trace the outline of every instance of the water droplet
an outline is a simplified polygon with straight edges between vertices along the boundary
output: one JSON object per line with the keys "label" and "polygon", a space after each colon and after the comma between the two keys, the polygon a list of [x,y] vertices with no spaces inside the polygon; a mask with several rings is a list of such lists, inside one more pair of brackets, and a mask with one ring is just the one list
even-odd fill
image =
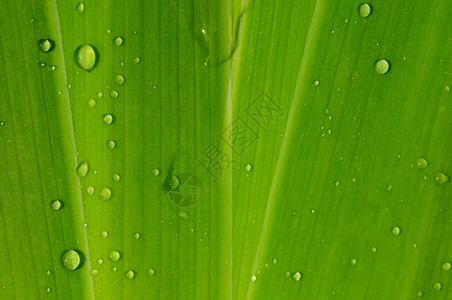
{"label": "water droplet", "polygon": [[377,252],[377,248],[376,247],[372,247],[371,250],[371,252],[376,253]]}
{"label": "water droplet", "polygon": [[415,162],[415,166],[419,169],[424,169],[428,166],[428,162],[425,158],[422,157],[418,158]]}
{"label": "water droplet", "polygon": [[171,179],[169,181],[168,186],[168,190],[176,190],[179,186],[179,179],[174,175],[172,175]]}
{"label": "water droplet", "polygon": [[301,280],[302,276],[303,275],[299,272],[295,272],[292,277],[296,282],[297,280],[297,282]]}
{"label": "water droplet", "polygon": [[90,196],[94,195],[95,191],[94,187],[92,186],[88,186],[86,190],[86,193]]}
{"label": "water droplet", "polygon": [[445,86],[444,89],[447,93],[448,92],[450,91],[450,87],[449,86]]}
{"label": "water droplet", "polygon": [[121,37],[115,37],[113,40],[113,42],[115,46],[119,46],[123,45],[123,38]]}
{"label": "water droplet", "polygon": [[329,129],[325,132],[329,135],[333,132],[331,131],[333,130]]}
{"label": "water droplet", "polygon": [[134,59],[133,57],[133,63],[137,64],[140,63],[141,59],[139,57],[135,57]]}
{"label": "water droplet", "polygon": [[423,297],[424,295],[423,291],[419,290],[418,292],[417,290],[416,296],[419,297]]}
{"label": "water droplet", "polygon": [[284,275],[285,275],[285,277],[289,278],[291,274],[290,271],[286,271]]}
{"label": "water droplet", "polygon": [[76,5],[76,10],[79,14],[83,14],[85,7],[83,2],[81,2]]}
{"label": "water droplet", "polygon": [[125,79],[123,75],[117,74],[114,79],[116,84],[119,86],[121,86],[125,83]]}
{"label": "water droplet", "polygon": [[29,20],[32,24],[33,22],[34,24],[35,20],[34,18],[30,18]]}
{"label": "water droplet", "polygon": [[335,181],[334,184],[337,188],[340,184],[340,182],[339,181]]}
{"label": "water droplet", "polygon": [[108,187],[103,187],[100,192],[99,195],[102,200],[110,200],[112,195],[112,192],[110,188]]}
{"label": "water droplet", "polygon": [[76,170],[77,174],[80,178],[87,176],[89,169],[88,161],[84,160],[78,166]]}
{"label": "water droplet", "polygon": [[113,99],[114,99],[118,98],[119,94],[116,90],[112,90],[110,93],[110,97]]}
{"label": "water droplet", "polygon": [[448,271],[450,270],[452,266],[450,262],[445,262],[444,264],[443,262],[442,269],[444,271]]}
{"label": "water droplet", "polygon": [[102,265],[103,264],[103,260],[104,259],[100,258],[96,261],[98,263],[96,264]]}
{"label": "water droplet", "polygon": [[75,51],[75,60],[77,65],[81,68],[89,72],[96,66],[98,58],[98,53],[97,51],[92,45],[88,44],[83,44],[78,47]]}
{"label": "water droplet", "polygon": [[108,232],[106,231],[102,231],[100,234],[101,237],[103,238],[107,238],[108,236]]}
{"label": "water droplet", "polygon": [[116,250],[114,250],[109,253],[109,258],[112,262],[116,262],[120,260],[121,256],[120,252]]}
{"label": "water droplet", "polygon": [[115,173],[115,174],[112,175],[112,180],[115,182],[119,182],[121,178],[120,175]]}
{"label": "water droplet", "polygon": [[255,282],[257,279],[258,278],[254,275],[252,275],[251,278],[250,278],[252,282]]}
{"label": "water droplet", "polygon": [[449,182],[450,178],[445,174],[440,171],[437,171],[434,176],[434,180],[435,184],[440,185]]}
{"label": "water droplet", "polygon": [[391,192],[393,187],[392,184],[389,184],[386,189],[388,191],[386,192]]}
{"label": "water droplet", "polygon": [[392,231],[393,236],[396,236],[400,235],[401,231],[401,228],[397,226],[395,226],[393,227],[391,233]]}
{"label": "water droplet", "polygon": [[160,174],[160,170],[156,168],[155,169],[154,168],[152,172],[154,176],[158,176]]}
{"label": "water droplet", "polygon": [[318,86],[320,83],[320,81],[318,80],[316,80],[312,83],[316,86]]}
{"label": "water droplet", "polygon": [[442,287],[442,284],[440,282],[437,282],[433,283],[433,289],[436,291],[441,291]]}
{"label": "water droplet", "polygon": [[54,65],[50,65],[49,68],[50,71],[55,71],[57,67]]}
{"label": "water droplet", "polygon": [[148,273],[151,277],[152,276],[156,273],[154,269],[152,268],[151,267],[148,271]]}
{"label": "water droplet", "polygon": [[76,270],[80,265],[81,261],[79,253],[75,250],[71,249],[72,250],[67,250],[67,251],[63,253],[62,260],[63,258],[63,264],[65,268],[72,271],[72,270]]}
{"label": "water droplet", "polygon": [[115,266],[111,268],[112,273],[113,272],[116,272],[117,271],[117,267]]}
{"label": "water droplet", "polygon": [[110,125],[114,122],[114,118],[113,115],[109,114],[105,114],[103,117],[103,120],[104,124],[109,125]]}
{"label": "water droplet", "polygon": [[189,220],[189,216],[186,212],[182,212],[182,211],[178,213],[178,216],[185,221],[188,221]]}
{"label": "water droplet", "polygon": [[58,200],[53,200],[51,203],[52,208],[57,211],[61,209],[64,205],[64,203],[60,200],[56,199]]}
{"label": "water droplet", "polygon": [[141,236],[139,232],[135,232],[133,235],[134,239],[138,240],[138,238],[139,240]]}
{"label": "water droplet", "polygon": [[359,15],[364,18],[368,17],[371,13],[371,9],[372,10],[370,5],[366,3],[362,4],[361,4],[358,9]]}
{"label": "water droplet", "polygon": [[98,274],[98,269],[93,269],[91,272],[92,275],[95,276]]}
{"label": "water droplet", "polygon": [[48,276],[49,276],[53,273],[49,270],[48,270],[44,273]]}
{"label": "water droplet", "polygon": [[98,92],[97,95],[98,98],[102,98],[103,97],[103,93],[102,92]]}
{"label": "water droplet", "polygon": [[54,41],[50,39],[40,39],[39,42],[40,49],[44,52],[49,52],[53,50],[55,46],[55,45]]}
{"label": "water droplet", "polygon": [[107,147],[110,149],[114,149],[116,146],[116,142],[113,140],[108,140],[107,143]]}
{"label": "water droplet", "polygon": [[244,168],[247,172],[251,171],[252,169],[252,165],[250,164],[246,164]]}
{"label": "water droplet", "polygon": [[389,68],[390,68],[389,64],[387,60],[382,59],[382,60],[377,61],[375,65],[374,69],[376,73],[382,75],[388,72]]}
{"label": "water droplet", "polygon": [[95,100],[91,98],[91,100],[90,98],[87,102],[88,107],[95,107],[97,104],[96,100]]}
{"label": "water droplet", "polygon": [[125,273],[125,277],[130,280],[135,278],[136,274],[135,271],[131,270],[129,270]]}
{"label": "water droplet", "polygon": [[47,287],[43,290],[45,290],[45,292],[49,293],[53,290],[49,287]]}
{"label": "water droplet", "polygon": [[38,66],[41,68],[42,68],[46,67],[46,63],[44,62],[38,62]]}

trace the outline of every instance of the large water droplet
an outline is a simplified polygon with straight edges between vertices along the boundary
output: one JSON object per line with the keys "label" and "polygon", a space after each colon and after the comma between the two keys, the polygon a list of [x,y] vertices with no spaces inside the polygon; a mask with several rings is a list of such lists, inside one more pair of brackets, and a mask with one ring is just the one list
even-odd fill
{"label": "large water droplet", "polygon": [[57,211],[61,209],[64,205],[64,203],[60,200],[56,199],[58,200],[53,200],[51,203],[52,208]]}
{"label": "large water droplet", "polygon": [[83,14],[85,7],[83,2],[81,2],[76,5],[76,10],[79,14]]}
{"label": "large water droplet", "polygon": [[98,53],[97,51],[92,45],[88,44],[84,44],[80,46],[75,50],[75,60],[77,65],[81,68],[89,72],[96,66],[98,59]]}
{"label": "large water droplet", "polygon": [[114,99],[118,98],[119,94],[116,90],[112,90],[110,93],[110,97],[113,99]]}
{"label": "large water droplet", "polygon": [[114,79],[116,84],[119,86],[121,86],[125,83],[125,79],[123,75],[117,74]]}
{"label": "large water droplet", "polygon": [[152,170],[152,172],[154,176],[158,176],[160,174],[160,170],[156,168]]}
{"label": "large water droplet", "polygon": [[395,226],[393,227],[391,233],[392,231],[393,236],[396,236],[400,235],[401,231],[401,228],[397,226]]}
{"label": "large water droplet", "polygon": [[134,57],[133,60],[134,63],[136,64],[140,63],[141,59],[138,57]]}
{"label": "large water droplet", "polygon": [[428,166],[428,162],[425,158],[422,157],[418,158],[415,162],[415,166],[419,169],[424,169]]}
{"label": "large water droplet", "polygon": [[382,59],[382,60],[377,61],[375,65],[374,69],[376,73],[382,75],[388,72],[388,71],[390,67],[389,62],[386,60]]}
{"label": "large water droplet", "polygon": [[178,216],[185,221],[188,221],[189,219],[189,215],[185,212],[182,211],[178,213]]}
{"label": "large water droplet", "polygon": [[75,250],[72,249],[65,252],[64,251],[62,258],[64,267],[69,270],[75,270],[80,266],[81,260],[79,253]]}
{"label": "large water droplet", "polygon": [[434,180],[435,184],[440,185],[449,182],[450,178],[447,175],[440,171],[437,171],[434,176]]}
{"label": "large water droplet", "polygon": [[134,239],[138,240],[138,238],[139,240],[141,236],[139,232],[135,232],[133,235]]}
{"label": "large water droplet", "polygon": [[371,9],[372,10],[370,5],[366,3],[362,4],[361,4],[358,9],[359,15],[364,18],[368,17],[371,13]]}
{"label": "large water droplet", "polygon": [[78,166],[76,170],[78,176],[82,178],[86,176],[87,176],[89,169],[88,161],[84,160]]}
{"label": "large water droplet", "polygon": [[171,175],[173,176],[171,177],[168,185],[168,189],[171,190],[176,190],[179,186],[179,180],[175,175]]}
{"label": "large water droplet", "polygon": [[125,277],[130,280],[135,278],[136,274],[135,271],[131,270],[129,270],[125,273]]}
{"label": "large water droplet", "polygon": [[109,258],[112,262],[116,262],[120,260],[121,256],[120,252],[116,250],[114,250],[109,253]]}
{"label": "large water droplet", "polygon": [[442,287],[442,284],[440,282],[437,282],[433,283],[433,289],[436,291],[441,291]]}
{"label": "large water droplet", "polygon": [[119,37],[115,37],[113,40],[114,45],[117,46],[121,46],[123,43],[123,38],[118,36]]}
{"label": "large water droplet", "polygon": [[102,200],[107,200],[111,199],[112,193],[111,189],[108,187],[103,187],[100,192],[99,195]]}
{"label": "large water droplet", "polygon": [[103,116],[103,120],[104,124],[109,125],[111,125],[114,121],[114,116],[110,114],[106,114]]}
{"label": "large water droplet", "polygon": [[55,46],[55,45],[54,41],[50,39],[40,39],[39,42],[40,49],[44,52],[49,52],[53,50]]}

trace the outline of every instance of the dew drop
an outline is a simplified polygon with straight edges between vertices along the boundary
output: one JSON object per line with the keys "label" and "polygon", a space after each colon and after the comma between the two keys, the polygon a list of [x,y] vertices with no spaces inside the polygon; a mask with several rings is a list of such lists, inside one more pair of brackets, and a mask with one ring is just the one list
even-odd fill
{"label": "dew drop", "polygon": [[97,95],[98,98],[102,98],[103,97],[103,93],[102,92],[98,92]]}
{"label": "dew drop", "polygon": [[130,280],[134,279],[136,275],[135,271],[131,270],[129,270],[125,273],[125,277]]}
{"label": "dew drop", "polygon": [[119,37],[115,37],[113,40],[114,45],[119,47],[119,46],[123,45],[123,38],[118,36]]}
{"label": "dew drop", "polygon": [[290,271],[286,271],[284,275],[285,275],[285,277],[289,278],[291,274]]}
{"label": "dew drop", "polygon": [[48,270],[44,273],[48,276],[49,276],[53,273],[49,270]]}
{"label": "dew drop", "polygon": [[121,178],[120,175],[115,173],[115,174],[112,175],[112,180],[115,182],[119,182]]}
{"label": "dew drop", "polygon": [[154,269],[152,268],[151,267],[148,271],[148,273],[151,277],[152,276],[156,273]]}
{"label": "dew drop", "polygon": [[450,87],[449,86],[445,86],[444,89],[447,93],[448,92],[450,91]]}
{"label": "dew drop", "polygon": [[176,190],[179,186],[179,179],[174,175],[173,174],[168,184],[168,191],[171,190]]}
{"label": "dew drop", "polygon": [[109,257],[110,261],[115,262],[119,261],[121,257],[121,255],[119,251],[115,250],[114,250],[109,253]]}
{"label": "dew drop", "polygon": [[189,220],[189,216],[186,212],[180,211],[182,212],[178,212],[178,216],[185,221],[188,221]]}
{"label": "dew drop", "polygon": [[43,290],[45,290],[45,292],[49,293],[53,290],[49,287],[47,287]]}
{"label": "dew drop", "polygon": [[61,210],[59,209],[63,208],[64,204],[62,201],[57,199],[58,200],[53,200],[51,203],[51,207],[56,211]]}
{"label": "dew drop", "polygon": [[55,46],[55,45],[54,41],[50,39],[40,39],[39,42],[40,49],[44,52],[49,52],[53,50]]}
{"label": "dew drop", "polygon": [[425,158],[422,157],[418,158],[415,162],[415,166],[419,169],[424,169],[428,166],[428,162]]}
{"label": "dew drop", "polygon": [[340,184],[340,182],[339,181],[335,181],[334,184],[337,188]]}
{"label": "dew drop", "polygon": [[252,165],[250,164],[246,164],[244,168],[247,172],[251,171],[252,169]]}
{"label": "dew drop", "polygon": [[116,272],[117,271],[117,267],[115,266],[111,268],[112,273],[113,272]]}
{"label": "dew drop", "polygon": [[106,231],[102,231],[100,234],[101,237],[103,238],[107,238],[108,236],[108,232]]}
{"label": "dew drop", "polygon": [[395,226],[393,227],[391,233],[392,231],[393,236],[399,236],[401,232],[401,228],[397,226]]}
{"label": "dew drop", "polygon": [[77,174],[80,178],[87,176],[89,169],[88,161],[84,160],[78,166],[76,170]]}
{"label": "dew drop", "polygon": [[96,263],[97,261],[97,264],[102,265],[103,264],[103,260],[104,259],[101,258],[97,259]]}
{"label": "dew drop", "polygon": [[313,82],[314,86],[318,86],[320,83],[320,81],[318,80],[316,80]]}
{"label": "dew drop", "polygon": [[331,131],[333,130],[329,129],[325,132],[329,135],[333,132]]}
{"label": "dew drop", "polygon": [[50,71],[54,71],[58,68],[54,65],[50,65],[49,68]]}
{"label": "dew drop", "polygon": [[85,6],[83,2],[81,2],[76,5],[76,10],[79,14],[83,14],[84,12]]}
{"label": "dew drop", "polygon": [[89,44],[83,44],[78,47],[75,51],[75,60],[77,65],[81,68],[89,72],[96,66],[98,58],[97,52],[95,48],[91,45]]}
{"label": "dew drop", "polygon": [[95,276],[98,274],[98,269],[93,269],[91,272],[92,275]]}
{"label": "dew drop", "polygon": [[46,67],[46,63],[44,62],[38,62],[38,66],[41,68],[42,68]]}
{"label": "dew drop", "polygon": [[388,72],[389,68],[390,68],[389,64],[387,60],[382,59],[382,60],[377,61],[375,65],[374,69],[376,73],[382,75]]}
{"label": "dew drop", "polygon": [[97,104],[96,100],[91,98],[91,100],[90,98],[87,102],[88,107],[95,107]]}
{"label": "dew drop", "polygon": [[160,174],[160,170],[156,168],[154,168],[152,172],[154,176],[158,176]]}
{"label": "dew drop", "polygon": [[441,291],[442,289],[442,284],[440,282],[437,282],[433,283],[433,289],[436,291]]}
{"label": "dew drop", "polygon": [[366,3],[362,4],[361,4],[358,9],[359,15],[364,18],[366,18],[371,14],[371,10],[372,10],[370,5]]}
{"label": "dew drop", "polygon": [[376,247],[372,247],[371,250],[372,253],[376,253],[377,252],[377,248]]}
{"label": "dew drop", "polygon": [[103,117],[103,120],[104,124],[109,125],[110,125],[114,122],[114,118],[113,115],[109,114],[105,114]]}
{"label": "dew drop", "polygon": [[133,235],[134,239],[138,240],[138,238],[139,240],[141,236],[139,232],[135,232]]}
{"label": "dew drop", "polygon": [[420,290],[418,292],[417,290],[416,296],[419,297],[423,297],[424,296],[424,292]]}
{"label": "dew drop", "polygon": [[443,262],[442,269],[444,271],[448,271],[450,270],[452,266],[450,262],[445,262],[444,264]]}
{"label": "dew drop", "polygon": [[250,278],[252,282],[255,282],[257,279],[258,278],[254,275],[252,275],[251,278]]}
{"label": "dew drop", "polygon": [[299,272],[295,272],[292,276],[293,279],[298,282],[299,281],[301,280],[302,276],[303,275]]}
{"label": "dew drop", "polygon": [[133,59],[133,63],[137,64],[140,63],[141,59],[138,57],[134,57]]}
{"label": "dew drop", "polygon": [[272,261],[273,264],[277,264],[278,261],[275,257]]}
{"label": "dew drop", "polygon": [[114,79],[116,85],[121,86],[125,83],[125,79],[123,75],[117,74]]}
{"label": "dew drop", "polygon": [[389,184],[386,189],[388,191],[386,192],[391,192],[393,187],[392,184]]}
{"label": "dew drop", "polygon": [[100,192],[99,195],[102,200],[110,200],[112,195],[112,192],[110,188],[108,187],[103,187]]}
{"label": "dew drop", "polygon": [[440,185],[449,182],[450,178],[447,175],[440,171],[437,171],[434,176],[434,180],[435,184]]}
{"label": "dew drop", "polygon": [[107,147],[110,149],[114,149],[116,147],[116,143],[115,141],[110,139],[110,140],[107,141]]}
{"label": "dew drop", "polygon": [[354,259],[351,259],[350,264],[352,265],[356,265],[357,262],[356,259],[352,258]]}
{"label": "dew drop", "polygon": [[79,253],[75,250],[72,249],[65,252],[64,251],[62,258],[64,267],[68,270],[76,270],[80,265],[81,261]]}
{"label": "dew drop", "polygon": [[116,90],[112,90],[110,93],[110,97],[113,99],[114,99],[118,98],[119,94]]}
{"label": "dew drop", "polygon": [[88,186],[86,190],[87,195],[91,196],[94,195],[95,191],[94,187],[92,186]]}

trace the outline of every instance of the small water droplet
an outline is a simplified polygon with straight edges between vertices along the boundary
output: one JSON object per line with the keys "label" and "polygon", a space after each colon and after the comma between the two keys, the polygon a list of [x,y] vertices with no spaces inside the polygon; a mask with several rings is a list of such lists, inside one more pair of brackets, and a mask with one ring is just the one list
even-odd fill
{"label": "small water droplet", "polygon": [[351,259],[350,264],[352,265],[356,265],[357,262],[356,259],[352,258],[354,259]]}
{"label": "small water droplet", "polygon": [[98,92],[97,95],[98,98],[102,98],[103,97],[103,93],[102,92]]}
{"label": "small water droplet", "polygon": [[114,149],[116,147],[116,143],[115,141],[110,139],[110,140],[107,141],[107,147],[110,149]]}
{"label": "small water droplet", "polygon": [[333,130],[329,129],[325,132],[329,135],[333,132],[331,131]]}
{"label": "small water droplet", "polygon": [[443,262],[442,269],[444,271],[448,271],[450,270],[452,266],[450,262],[445,262],[444,264]]}
{"label": "small water droplet", "polygon": [[117,267],[115,266],[111,268],[112,273],[113,272],[116,272],[117,271]]}
{"label": "small water droplet", "polygon": [[440,282],[437,282],[433,283],[433,289],[436,291],[441,291],[442,289],[442,284]]}
{"label": "small water droplet", "polygon": [[257,279],[258,278],[254,275],[252,275],[251,278],[250,278],[252,282],[255,282]]}
{"label": "small water droplet", "polygon": [[450,91],[450,87],[449,86],[445,86],[444,89],[447,93],[448,92]]}
{"label": "small water droplet", "polygon": [[320,81],[318,80],[316,80],[312,83],[316,86],[318,86],[320,83]]}
{"label": "small water droplet", "polygon": [[303,275],[299,272],[295,272],[292,277],[296,282],[297,280],[297,282],[301,280],[302,276]]}
{"label": "small water droplet", "polygon": [[372,247],[371,250],[371,252],[376,253],[377,252],[377,248],[376,247]]}
{"label": "small water droplet", "polygon": [[113,99],[114,99],[118,98],[119,94],[116,90],[112,90],[110,93],[110,97]]}
{"label": "small water droplet", "polygon": [[388,61],[384,59],[377,61],[375,65],[374,69],[376,73],[382,75],[388,72],[390,66]]}
{"label": "small water droplet", "polygon": [[84,12],[85,6],[83,2],[81,2],[76,5],[76,10],[79,14],[83,14]]}
{"label": "small water droplet", "polygon": [[137,64],[140,63],[141,59],[138,57],[134,57],[133,59],[133,63]]}
{"label": "small water droplet", "polygon": [[247,172],[251,171],[252,169],[252,165],[250,164],[246,164],[244,168]]}
{"label": "small water droplet", "polygon": [[97,259],[96,263],[97,261],[97,264],[102,265],[103,264],[103,260],[104,259],[101,258]]}
{"label": "small water droplet", "polygon": [[49,293],[53,290],[49,287],[47,287],[43,290],[45,290],[45,292]]}
{"label": "small water droplet", "polygon": [[118,36],[119,37],[115,37],[113,40],[114,45],[119,47],[119,46],[123,45],[123,38]]}
{"label": "small water droplet", "polygon": [[91,98],[91,100],[90,98],[87,102],[88,107],[95,107],[97,104],[96,100]]}
{"label": "small water droplet", "polygon": [[389,184],[386,189],[388,191],[386,192],[391,192],[393,187],[392,184]]}
{"label": "small water droplet", "polygon": [[449,182],[450,178],[447,175],[440,171],[437,171],[434,176],[434,180],[435,184],[440,185]]}
{"label": "small water droplet", "polygon": [[98,269],[93,269],[91,272],[92,275],[95,276],[98,274]]}
{"label": "small water droplet", "polygon": [[105,114],[103,117],[103,120],[104,124],[109,125],[110,125],[114,122],[114,118],[113,115],[109,114]]}
{"label": "small water droplet", "polygon": [[87,176],[89,169],[88,161],[84,160],[78,166],[76,170],[77,174],[80,178]]}
{"label": "small water droplet", "polygon": [[120,260],[121,256],[120,252],[116,250],[112,250],[109,254],[109,258],[112,262],[116,262]]}
{"label": "small water droplet", "polygon": [[80,266],[81,260],[79,253],[75,250],[71,249],[64,252],[62,258],[64,267],[69,270],[75,270]]}
{"label": "small water droplet", "polygon": [[107,28],[106,33],[108,36],[111,32],[111,30],[109,29],[108,30]]}
{"label": "small water droplet", "polygon": [[416,296],[419,297],[423,297],[424,295],[423,291],[419,290],[418,292],[417,290]]}
{"label": "small water droplet", "polygon": [[88,186],[86,190],[86,193],[90,196],[94,195],[95,191],[94,187],[92,186]]}
{"label": "small water droplet", "polygon": [[393,236],[396,236],[400,235],[401,231],[401,228],[397,226],[395,226],[393,227],[391,233],[392,231]]}
{"label": "small water droplet", "polygon": [[38,62],[38,66],[41,68],[42,68],[46,67],[46,63],[44,62]]}
{"label": "small water droplet", "polygon": [[154,269],[152,268],[151,267],[148,271],[148,273],[151,277],[152,276],[156,273]]}
{"label": "small water droplet", "polygon": [[139,232],[135,232],[133,235],[134,239],[138,240],[138,238],[139,240],[141,236]]}
{"label": "small water droplet", "polygon": [[275,257],[272,261],[273,264],[277,264],[278,261]]}
{"label": "small water droplet", "polygon": [[160,170],[156,168],[154,168],[152,172],[154,176],[158,176],[160,174]]}
{"label": "small water droplet", "polygon": [[103,187],[100,191],[99,195],[102,200],[110,200],[112,195],[112,192],[110,188],[108,187]]}
{"label": "small water droplet", "polygon": [[339,181],[335,181],[334,184],[337,188],[340,184],[340,182]]}
{"label": "small water droplet", "polygon": [[422,157],[418,158],[415,162],[415,166],[419,169],[424,169],[428,166],[428,162],[425,158]]}
{"label": "small water droplet", "polygon": [[116,75],[115,76],[114,80],[116,84],[116,85],[121,86],[125,83],[125,79],[123,75],[118,74]]}
{"label": "small water droplet", "polygon": [[101,237],[103,238],[107,238],[108,236],[108,232],[106,231],[102,231],[100,234]]}
{"label": "small water droplet", "polygon": [[53,273],[49,270],[48,270],[44,273],[48,276],[49,276]]}
{"label": "small water droplet", "polygon": [[284,275],[285,275],[285,277],[289,278],[291,274],[290,271],[286,271]]}
{"label": "small water droplet", "polygon": [[180,211],[182,212],[178,212],[178,216],[185,221],[188,221],[189,220],[189,216],[186,212]]}
{"label": "small water droplet", "polygon": [[29,20],[32,24],[33,22],[34,24],[35,20],[34,18],[30,18]]}
{"label": "small water droplet", "polygon": [[112,180],[115,182],[119,182],[121,178],[120,175],[115,173],[115,174],[112,175]]}
{"label": "small water droplet", "polygon": [[358,9],[359,15],[364,18],[367,18],[371,13],[372,9],[370,5],[366,3],[362,4],[361,4]]}
{"label": "small water droplet", "polygon": [[96,66],[98,58],[98,53],[97,51],[92,45],[88,44],[83,44],[78,47],[75,51],[75,60],[77,65],[81,68],[89,72]]}
{"label": "small water droplet", "polygon": [[129,270],[125,273],[125,277],[130,280],[135,278],[136,274],[134,270]]}
{"label": "small water droplet", "polygon": [[49,52],[53,50],[55,46],[55,45],[54,41],[50,39],[40,39],[39,42],[40,49],[44,52]]}
{"label": "small water droplet", "polygon": [[55,210],[57,211],[61,209],[62,207],[63,209],[64,203],[62,201],[57,199],[58,200],[53,200],[51,203],[51,207]]}
{"label": "small water droplet", "polygon": [[54,65],[50,65],[49,68],[50,71],[54,71],[58,68]]}

